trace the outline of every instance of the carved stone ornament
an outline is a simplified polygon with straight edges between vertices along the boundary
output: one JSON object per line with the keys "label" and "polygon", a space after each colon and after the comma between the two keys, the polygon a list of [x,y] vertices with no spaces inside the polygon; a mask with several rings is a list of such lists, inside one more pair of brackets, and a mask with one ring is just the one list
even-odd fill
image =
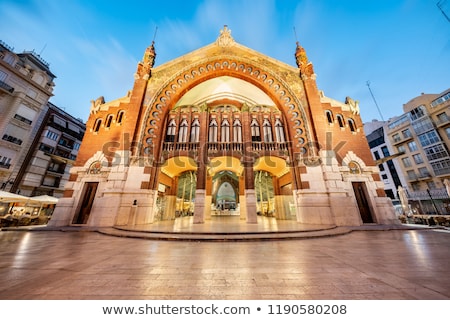
{"label": "carved stone ornament", "polygon": [[231,30],[229,30],[226,24],[223,29],[220,32],[220,34],[216,41],[216,43],[218,46],[225,47],[229,47],[233,45],[234,45],[235,41],[231,35]]}
{"label": "carved stone ornament", "polygon": [[104,97],[102,95],[95,100],[91,100],[91,106],[90,113],[95,114],[100,110],[100,106],[105,103]]}
{"label": "carved stone ornament", "polygon": [[354,100],[351,98],[347,96],[346,99],[345,103],[349,105],[350,109],[353,114],[358,115],[360,113],[359,102],[359,101]]}

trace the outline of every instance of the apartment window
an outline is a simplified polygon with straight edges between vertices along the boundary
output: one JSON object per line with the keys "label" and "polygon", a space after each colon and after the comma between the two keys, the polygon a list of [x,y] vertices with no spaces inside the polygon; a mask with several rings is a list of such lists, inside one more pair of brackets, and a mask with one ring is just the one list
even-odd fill
{"label": "apartment window", "polygon": [[57,141],[59,136],[58,134],[52,131],[48,130],[46,134],[46,137],[50,139],[50,140]]}
{"label": "apartment window", "polygon": [[380,171],[383,172],[381,171],[385,171],[384,165],[383,164],[379,164],[378,166]]}
{"label": "apartment window", "polygon": [[414,182],[415,183],[411,183],[412,190],[415,191],[420,191],[420,183]]}
{"label": "apartment window", "polygon": [[409,129],[408,128],[402,131],[403,138],[404,136],[405,140],[406,138],[410,138],[411,137],[411,133]]}
{"label": "apartment window", "polygon": [[385,174],[384,174],[381,176],[383,180],[387,180],[388,178],[389,177]]}
{"label": "apartment window", "polygon": [[449,119],[448,115],[444,112],[442,113],[441,113],[437,115],[438,121],[440,123],[444,123],[448,121],[449,121]]}
{"label": "apartment window", "polygon": [[75,150],[79,150],[80,146],[80,143],[76,142],[75,141],[73,148]]}
{"label": "apartment window", "polygon": [[446,175],[450,174],[450,160],[448,159],[447,159],[440,161],[431,163],[431,165],[436,176],[437,175]]}
{"label": "apartment window", "polygon": [[436,143],[440,141],[440,139],[436,132],[437,131],[431,131],[424,134],[418,136],[419,139],[422,146],[427,146]]}
{"label": "apartment window", "polygon": [[410,167],[411,167],[411,162],[409,158],[407,157],[401,159],[403,164],[405,168]]}
{"label": "apartment window", "polygon": [[421,177],[429,177],[430,175],[427,168],[426,167],[422,167],[418,169],[419,171],[420,178]]}
{"label": "apartment window", "polygon": [[436,189],[436,185],[434,181],[430,181],[426,183],[428,184],[427,185],[428,189],[432,190],[435,189]]}
{"label": "apartment window", "polygon": [[0,81],[5,81],[7,77],[7,73],[6,73],[1,70],[0,71]]}
{"label": "apartment window", "polygon": [[53,153],[54,149],[54,148],[43,143],[41,143],[39,147],[39,151],[40,150],[46,153],[51,153],[49,154]]}
{"label": "apartment window", "polygon": [[406,149],[404,145],[399,146],[397,147],[398,153],[402,153],[406,152]]}
{"label": "apartment window", "polygon": [[417,177],[414,170],[408,170],[407,173],[407,175],[410,180],[412,179],[416,179]]}
{"label": "apartment window", "polygon": [[412,156],[414,160],[415,163],[418,164],[424,163],[423,162],[423,160],[421,154],[416,154]]}
{"label": "apartment window", "polygon": [[433,107],[435,107],[440,104],[446,102],[444,101],[450,100],[450,92],[444,95],[445,96],[440,97],[432,102],[431,105]]}
{"label": "apartment window", "polygon": [[398,133],[397,133],[393,135],[392,138],[394,142],[397,142],[401,140],[400,134]]}
{"label": "apartment window", "polygon": [[450,127],[445,128],[445,131],[448,138],[450,139]]}
{"label": "apartment window", "polygon": [[390,156],[390,154],[388,148],[385,146],[384,145],[381,149],[382,152],[384,157],[386,157]]}
{"label": "apartment window", "polygon": [[424,116],[425,114],[425,107],[422,105],[418,107],[412,110],[411,109],[410,115],[412,121],[413,119],[413,121]]}
{"label": "apartment window", "polygon": [[9,168],[11,164],[10,161],[11,163],[11,158],[5,156],[1,157],[0,155],[0,168],[2,168],[9,169]]}
{"label": "apartment window", "polygon": [[428,160],[430,161],[448,157],[448,153],[447,152],[441,144],[431,147],[427,148],[424,149],[424,150]]}
{"label": "apartment window", "polygon": [[374,158],[377,160],[381,159],[380,158],[379,152],[378,151],[374,151],[373,155],[374,153]]}
{"label": "apartment window", "polygon": [[415,141],[412,141],[408,143],[408,147],[411,153],[412,152],[417,151],[418,149]]}

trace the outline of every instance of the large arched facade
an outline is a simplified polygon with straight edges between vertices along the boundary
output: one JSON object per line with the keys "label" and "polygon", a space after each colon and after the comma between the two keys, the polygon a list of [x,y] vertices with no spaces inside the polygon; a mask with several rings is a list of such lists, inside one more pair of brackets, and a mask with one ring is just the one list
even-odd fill
{"label": "large arched facade", "polygon": [[225,26],[216,42],[154,68],[155,53],[153,44],[146,50],[143,60],[138,65],[133,89],[123,98],[106,103],[93,101],[87,131],[63,199],[59,203],[51,224],[56,225],[80,224],[104,226],[154,223],[161,220],[172,220],[185,215],[193,215],[193,223],[202,223],[216,215],[238,215],[243,222],[256,223],[259,215],[311,224],[359,225],[367,222],[390,223],[395,221],[392,207],[385,195],[363,131],[357,102],[349,98],[343,103],[329,98],[317,89],[313,67],[307,58],[303,48],[298,45],[295,55],[297,67],[285,64],[236,43]]}

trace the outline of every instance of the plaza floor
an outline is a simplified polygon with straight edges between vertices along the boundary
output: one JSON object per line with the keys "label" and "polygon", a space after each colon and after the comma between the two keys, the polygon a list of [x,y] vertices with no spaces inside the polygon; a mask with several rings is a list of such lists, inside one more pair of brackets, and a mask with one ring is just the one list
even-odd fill
{"label": "plaza floor", "polygon": [[[237,233],[227,228],[217,230],[215,225],[184,226],[182,222],[177,228],[174,224],[131,228],[135,230],[72,228],[43,228],[32,230],[8,230],[0,232],[0,299],[25,300],[124,299],[143,300],[237,300],[285,300],[302,299],[320,300],[341,299],[390,300],[394,299],[421,300],[450,300],[450,232],[444,228],[366,226],[362,228],[317,228],[313,226],[277,225],[278,232],[274,232],[274,226],[239,224],[243,230]],[[261,237],[246,239],[251,241],[228,241],[240,233]],[[274,234],[298,235],[292,237],[282,236],[278,239],[267,237]],[[202,241],[194,237],[202,237],[213,241]],[[160,240],[190,240],[186,241],[164,241]]]}

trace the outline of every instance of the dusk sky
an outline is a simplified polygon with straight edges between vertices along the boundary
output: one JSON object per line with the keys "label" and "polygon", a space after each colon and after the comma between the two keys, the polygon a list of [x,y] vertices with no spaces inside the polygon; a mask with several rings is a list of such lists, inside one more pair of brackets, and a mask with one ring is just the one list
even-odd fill
{"label": "dusk sky", "polygon": [[157,66],[215,41],[224,25],[228,25],[233,37],[238,43],[294,66],[295,43],[297,39],[306,50],[308,57],[314,65],[319,89],[324,91],[326,96],[343,102],[347,95],[359,101],[363,120],[382,119],[367,85],[367,80],[385,120],[403,113],[402,105],[422,93],[440,93],[450,87],[450,6],[450,0],[441,0],[440,5],[447,17],[437,7],[438,0],[339,0],[299,0],[295,1],[247,0],[160,1],[22,0],[0,0],[0,38],[18,53],[33,50],[49,63],[51,71],[56,75],[54,96],[49,100],[73,115],[86,121],[89,113],[90,101],[102,95],[108,101],[124,96],[132,88],[134,71],[146,48],[152,41],[156,33],[155,45],[157,54]]}

